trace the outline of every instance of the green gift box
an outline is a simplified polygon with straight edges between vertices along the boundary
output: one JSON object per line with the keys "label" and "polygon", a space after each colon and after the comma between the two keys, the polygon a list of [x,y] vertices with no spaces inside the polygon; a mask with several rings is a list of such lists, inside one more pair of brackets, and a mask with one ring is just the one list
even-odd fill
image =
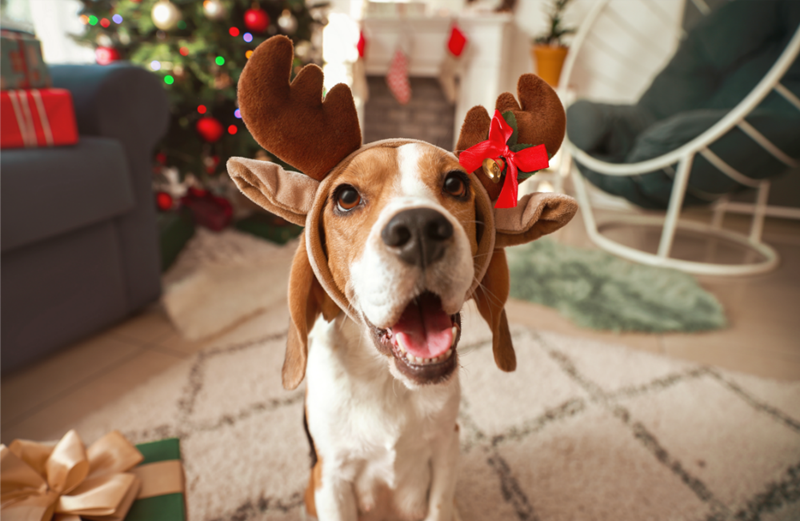
{"label": "green gift box", "polygon": [[52,83],[47,66],[43,59],[40,41],[33,35],[28,33],[3,29],[0,33],[0,89],[4,90],[13,89],[38,89],[50,87]]}
{"label": "green gift box", "polygon": [[[183,486],[183,481],[182,467],[179,467],[181,458],[178,438],[170,438],[162,440],[135,445],[145,459],[131,472],[139,475],[143,482],[141,495],[146,495],[146,491],[149,485],[163,489],[163,483],[152,483],[156,481],[162,481],[169,478],[176,479],[175,472],[180,471],[181,490]],[[185,521],[186,515],[185,496],[184,492],[174,492],[138,499],[134,502],[124,521]]]}

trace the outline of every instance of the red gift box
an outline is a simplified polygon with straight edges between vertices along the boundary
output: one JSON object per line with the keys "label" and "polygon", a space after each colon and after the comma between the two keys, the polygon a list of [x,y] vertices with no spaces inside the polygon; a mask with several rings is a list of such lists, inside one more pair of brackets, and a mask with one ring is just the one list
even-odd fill
{"label": "red gift box", "polygon": [[32,89],[30,90],[13,90],[0,92],[0,149],[68,145],[78,143],[78,134],[71,94],[66,89]]}

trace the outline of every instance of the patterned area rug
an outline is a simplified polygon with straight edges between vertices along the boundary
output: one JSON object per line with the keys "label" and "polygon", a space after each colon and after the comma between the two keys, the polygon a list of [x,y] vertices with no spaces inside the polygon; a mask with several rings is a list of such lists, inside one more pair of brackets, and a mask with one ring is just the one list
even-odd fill
{"label": "patterned area rug", "polygon": [[[670,359],[624,348],[511,326],[519,363],[516,373],[503,374],[493,366],[488,333],[471,307],[464,317],[465,335],[462,347],[461,461],[456,500],[463,520],[634,520],[800,520],[800,383],[780,383]],[[187,475],[189,512],[191,520],[300,520],[302,493],[307,482],[309,457],[302,426],[303,388],[286,393],[279,383],[288,316],[282,303],[241,328],[259,331],[256,335],[238,334],[171,369],[114,403],[84,419],[76,428],[88,443],[115,427],[136,442],[179,435]]]}
{"label": "patterned area rug", "polygon": [[688,332],[718,329],[727,325],[722,306],[713,295],[703,289],[692,276],[675,270],[648,266],[626,261],[601,250],[582,249],[559,243],[549,239],[544,239],[526,245],[507,249],[512,281],[511,296],[554,308],[580,326],[603,330],[653,332]]}

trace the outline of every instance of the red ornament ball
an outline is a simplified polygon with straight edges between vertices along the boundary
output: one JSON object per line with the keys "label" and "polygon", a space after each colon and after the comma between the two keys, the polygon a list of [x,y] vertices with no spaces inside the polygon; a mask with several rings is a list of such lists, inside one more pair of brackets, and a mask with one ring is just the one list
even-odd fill
{"label": "red ornament ball", "polygon": [[114,48],[108,47],[98,47],[95,52],[96,62],[101,65],[107,65],[116,61],[120,60],[120,54],[118,50]]}
{"label": "red ornament ball", "polygon": [[269,15],[264,10],[257,8],[251,8],[246,11],[244,15],[244,25],[250,30],[256,32],[263,32],[268,28],[270,21]]}
{"label": "red ornament ball", "polygon": [[215,118],[210,116],[206,116],[199,119],[196,125],[196,129],[204,141],[210,143],[214,143],[222,137],[224,130],[223,125]]}
{"label": "red ornament ball", "polygon": [[156,201],[158,209],[162,211],[166,211],[171,210],[174,204],[174,201],[171,195],[165,192],[157,192],[156,197]]}

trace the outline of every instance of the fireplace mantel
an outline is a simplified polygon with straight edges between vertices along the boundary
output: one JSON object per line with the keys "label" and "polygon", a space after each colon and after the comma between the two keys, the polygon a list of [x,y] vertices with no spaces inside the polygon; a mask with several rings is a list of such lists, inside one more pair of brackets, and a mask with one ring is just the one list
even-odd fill
{"label": "fireplace mantel", "polygon": [[[475,105],[483,105],[492,113],[497,97],[506,86],[509,73],[509,56],[513,26],[511,14],[484,13],[456,16],[457,23],[469,41],[461,58],[461,85],[459,98],[456,103],[455,134],[457,140],[461,124],[468,110]],[[438,77],[441,64],[445,57],[447,40],[452,19],[447,17],[406,17],[402,18],[365,18],[364,31],[368,43],[365,65],[367,75],[385,75],[400,36],[404,34],[408,36],[411,44],[409,66],[409,76]]]}

